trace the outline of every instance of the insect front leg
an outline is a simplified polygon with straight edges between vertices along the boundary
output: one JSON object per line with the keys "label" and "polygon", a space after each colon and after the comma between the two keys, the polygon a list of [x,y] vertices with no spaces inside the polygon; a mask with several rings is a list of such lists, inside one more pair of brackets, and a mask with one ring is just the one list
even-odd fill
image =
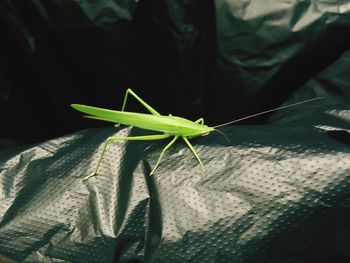
{"label": "insect front leg", "polygon": [[94,172],[90,175],[87,176],[83,178],[83,181],[87,180],[92,177],[96,175],[97,175],[98,169],[100,165],[106,150],[108,145],[111,141],[124,140],[155,140],[164,139],[170,137],[170,135],[166,134],[159,134],[157,135],[147,135],[143,136],[125,137],[108,137],[105,143],[100,157]]}
{"label": "insect front leg", "polygon": [[[194,122],[199,124],[204,125],[204,118],[201,118],[195,121]],[[199,135],[194,135],[196,136],[187,136],[187,138],[191,139],[198,136]],[[202,134],[205,135],[207,134]]]}
{"label": "insect front leg", "polygon": [[204,173],[205,171],[205,169],[203,164],[199,157],[194,148],[189,141],[186,136],[182,136],[183,139],[186,143],[194,155],[198,161],[203,171]]}

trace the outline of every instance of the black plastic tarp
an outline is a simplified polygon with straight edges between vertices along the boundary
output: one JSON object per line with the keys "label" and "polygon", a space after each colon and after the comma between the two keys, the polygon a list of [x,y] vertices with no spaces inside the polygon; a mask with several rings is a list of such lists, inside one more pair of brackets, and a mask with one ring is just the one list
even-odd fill
{"label": "black plastic tarp", "polygon": [[[0,262],[288,262],[349,262],[350,230],[350,123],[349,97],[350,91],[350,10],[348,1],[163,1],[34,1],[3,1],[0,5],[0,25],[3,35],[0,66],[1,103],[0,202]],[[194,119],[203,117],[210,126],[280,105],[320,96],[326,98],[249,121],[249,125],[226,126],[220,129],[230,141],[216,132],[191,140],[206,168],[204,173],[184,142],[179,141],[169,150],[153,177],[149,174],[167,141],[114,142],[108,147],[97,176],[81,181],[94,170],[106,139],[110,136],[133,136],[150,134],[143,130],[126,127],[112,128],[110,124],[86,119],[69,107],[70,103],[81,103],[114,109],[120,108],[125,90],[130,87],[161,113],[178,115]],[[143,111],[142,107],[130,102],[129,110]],[[104,125],[104,128],[89,128],[94,125]]]}

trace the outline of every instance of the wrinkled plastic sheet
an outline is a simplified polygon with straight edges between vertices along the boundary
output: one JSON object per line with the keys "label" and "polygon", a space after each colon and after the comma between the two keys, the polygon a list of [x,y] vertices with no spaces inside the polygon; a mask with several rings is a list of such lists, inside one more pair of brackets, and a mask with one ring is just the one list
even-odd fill
{"label": "wrinkled plastic sheet", "polygon": [[[85,130],[35,145],[13,148],[0,154],[0,241],[0,255],[16,262],[287,262],[311,262],[305,260],[326,252],[321,250],[313,251],[315,243],[320,247],[332,248],[334,235],[341,235],[342,225],[347,223],[341,220],[331,227],[328,223],[338,219],[337,214],[349,213],[350,167],[349,128],[350,110],[345,108],[316,110],[306,119],[301,118],[302,123],[314,123],[294,125],[298,120],[261,126],[237,126],[222,129],[231,142],[216,133],[192,140],[207,171],[202,172],[196,160],[184,143],[178,142],[168,152],[154,176],[148,175],[166,141],[115,142],[110,145],[97,175],[87,181],[82,181],[83,177],[93,172],[105,140],[109,136],[144,135],[144,131],[127,128],[93,129]],[[337,253],[349,255],[347,246],[338,246]],[[329,227],[327,232],[319,232],[319,227]]]}

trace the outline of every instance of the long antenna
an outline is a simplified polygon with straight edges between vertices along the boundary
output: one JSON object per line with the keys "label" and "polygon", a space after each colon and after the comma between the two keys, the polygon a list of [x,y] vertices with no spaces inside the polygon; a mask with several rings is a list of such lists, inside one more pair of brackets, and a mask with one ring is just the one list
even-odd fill
{"label": "long antenna", "polygon": [[310,102],[316,100],[320,99],[324,99],[326,97],[316,97],[318,98],[314,98],[291,104],[275,108],[258,113],[241,118],[231,121],[212,127],[215,128],[222,127],[224,126],[235,123],[251,118],[261,115],[278,110],[286,108],[291,107],[302,104]]}
{"label": "long antenna", "polygon": [[231,143],[231,141],[224,133],[217,129],[214,129],[214,131],[218,132],[220,134],[225,138],[228,143]]}

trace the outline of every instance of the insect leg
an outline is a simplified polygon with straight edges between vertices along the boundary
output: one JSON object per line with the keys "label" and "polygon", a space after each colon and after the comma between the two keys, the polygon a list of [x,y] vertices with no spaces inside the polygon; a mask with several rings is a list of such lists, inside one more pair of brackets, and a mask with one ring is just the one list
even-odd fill
{"label": "insect leg", "polygon": [[153,174],[159,165],[162,158],[164,154],[175,142],[178,138],[178,136],[175,136],[171,142],[169,144],[165,146],[160,155],[156,164],[150,174],[150,175],[154,175]]}
{"label": "insect leg", "polygon": [[94,173],[83,178],[83,181],[87,180],[92,177],[96,175],[104,155],[107,147],[108,145],[111,141],[122,140],[155,140],[162,139],[170,137],[170,135],[166,134],[159,134],[157,135],[147,135],[143,136],[127,137],[110,137],[106,140],[104,145],[103,150],[100,157],[97,165],[95,169]]}
{"label": "insect leg", "polygon": [[204,173],[205,171],[204,166],[202,162],[199,157],[194,148],[189,141],[186,136],[182,136],[183,139],[186,143],[194,155],[197,159],[203,171]]}
{"label": "insect leg", "polygon": [[[125,109],[126,103],[128,98],[128,94],[132,95],[135,99],[139,101],[147,110],[151,112],[152,115],[155,115],[160,116],[161,114],[159,113],[143,100],[135,93],[131,90],[133,89],[128,88],[126,91],[124,98],[124,99],[121,111],[124,111]],[[120,123],[119,125],[118,123],[113,126],[118,127],[119,127]]]}
{"label": "insect leg", "polygon": [[203,126],[204,122],[204,120],[205,119],[201,118],[197,120],[196,119],[195,123],[202,124]]}
{"label": "insect leg", "polygon": [[123,103],[122,110],[120,111],[124,111],[126,104],[126,103],[128,96],[129,93],[137,100],[153,115],[155,115],[160,116],[161,114],[159,113],[143,100],[135,93],[131,90],[133,89],[128,88],[125,94],[124,100]]}

